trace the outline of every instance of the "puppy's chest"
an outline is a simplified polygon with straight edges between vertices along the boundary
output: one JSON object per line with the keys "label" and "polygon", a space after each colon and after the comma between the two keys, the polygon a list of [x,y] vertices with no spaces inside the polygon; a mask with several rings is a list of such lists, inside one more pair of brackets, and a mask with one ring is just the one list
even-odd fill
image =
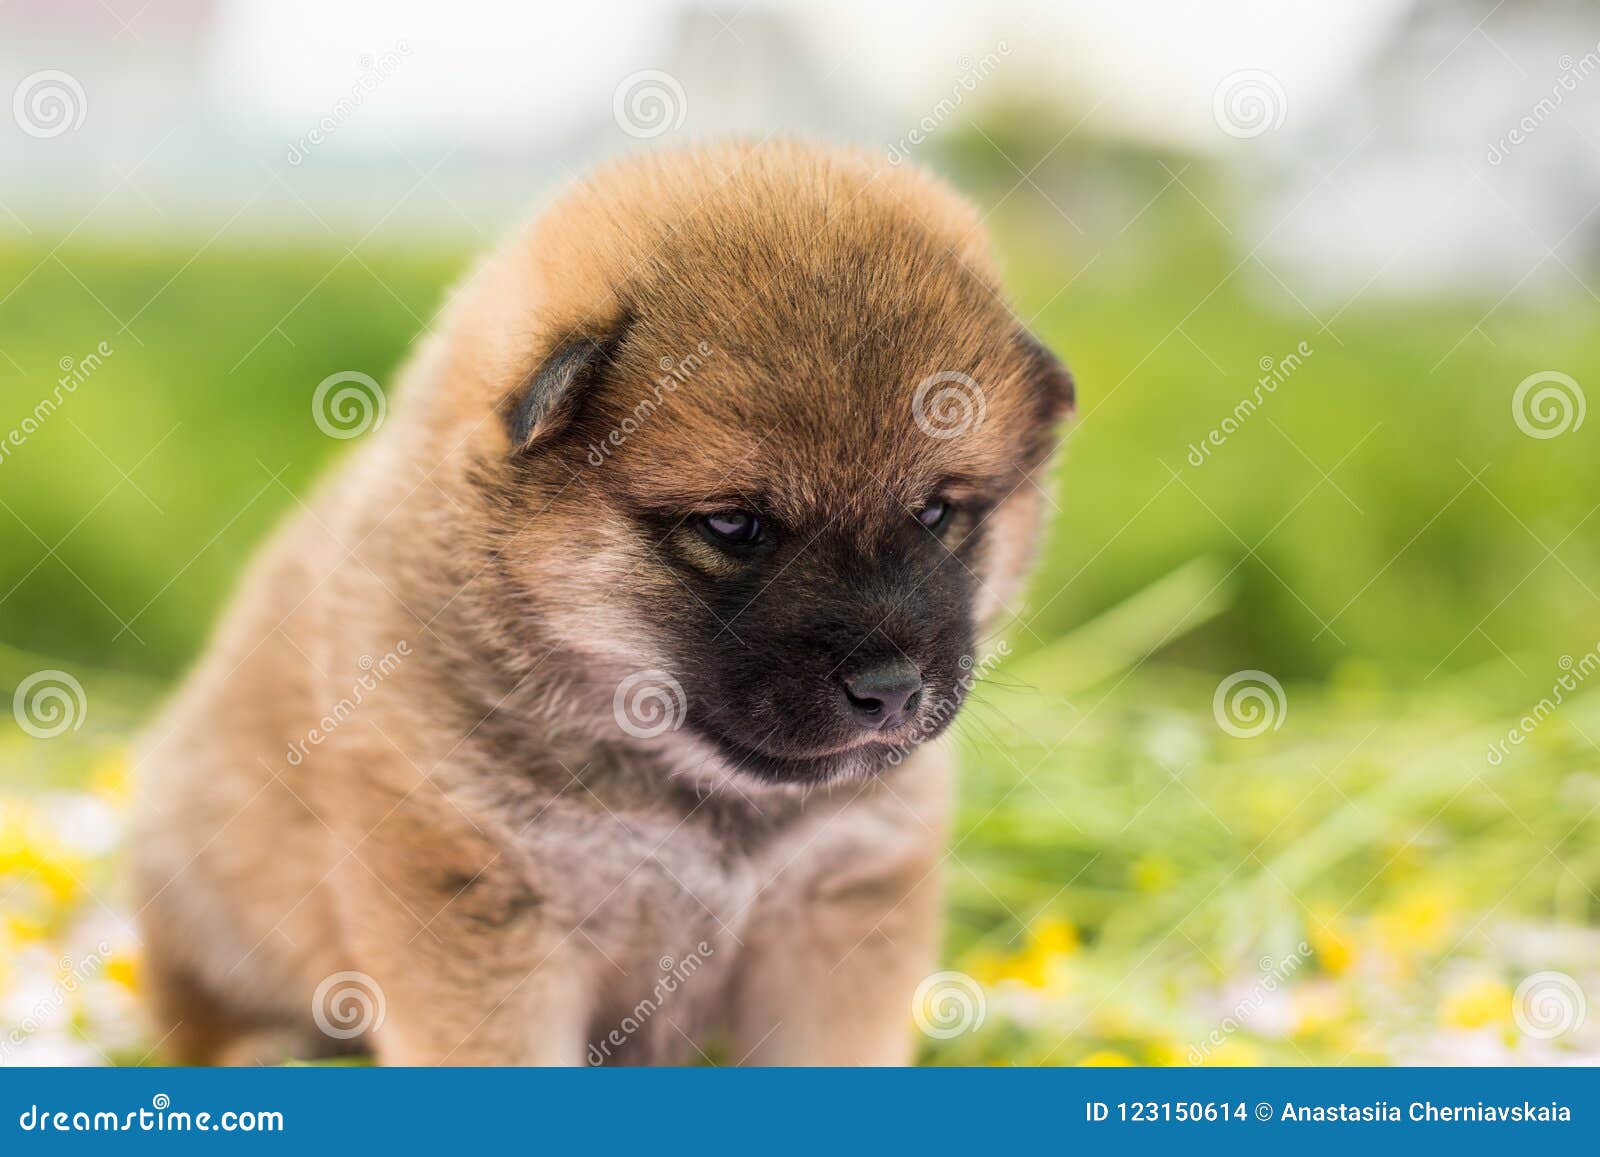
{"label": "puppy's chest", "polygon": [[702,972],[693,994],[712,998],[740,965],[751,942],[804,931],[812,916],[807,906],[841,882],[871,877],[894,869],[931,829],[888,791],[863,791],[840,797],[675,798],[600,781],[549,799],[524,801],[505,818],[517,841],[541,915],[570,943],[594,955],[593,966],[620,997],[667,978],[684,961]]}
{"label": "puppy's chest", "polygon": [[621,965],[626,959],[642,965],[668,957],[679,958],[699,947],[736,944],[763,892],[770,842],[754,832],[725,829],[712,816],[604,806],[589,798],[573,806],[551,805],[520,837],[536,877],[533,883],[551,917]]}

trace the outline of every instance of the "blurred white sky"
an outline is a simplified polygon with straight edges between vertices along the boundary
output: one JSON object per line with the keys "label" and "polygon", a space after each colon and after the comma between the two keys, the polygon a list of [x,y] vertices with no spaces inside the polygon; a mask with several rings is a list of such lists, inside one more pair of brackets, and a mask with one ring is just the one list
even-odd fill
{"label": "blurred white sky", "polygon": [[[1078,124],[1058,163],[1087,141],[1132,140],[1216,164],[1229,186],[1235,240],[1301,270],[1305,291],[1340,299],[1359,286],[1418,294],[1518,278],[1582,287],[1600,246],[1600,72],[1600,7],[1582,0],[1055,0],[923,0],[589,0],[584,4],[483,0],[0,0],[0,96],[11,94],[14,128],[0,119],[0,232],[229,232],[231,238],[296,231],[339,239],[389,233],[482,244],[551,189],[608,153],[730,133],[818,135],[934,159],[937,144],[999,102],[1055,109],[1048,139]],[[1266,97],[1265,123],[1228,124],[1218,102],[1240,75],[1248,98]],[[641,73],[644,95],[666,100],[664,124],[629,124],[620,106]],[[42,94],[65,100],[66,122],[45,122],[28,98]],[[1050,198],[1075,195],[1058,166],[1050,192]],[[1112,233],[1151,196],[1141,188]],[[1534,115],[1526,141],[1502,147]],[[1019,174],[1036,158],[1009,158]],[[373,61],[392,61],[373,83]]]}
{"label": "blurred white sky", "polygon": [[[1273,0],[993,3],[833,0],[805,3],[752,0],[713,8],[725,26],[709,25],[724,52],[738,53],[745,26],[775,12],[801,34],[827,74],[824,81],[913,121],[949,90],[961,59],[979,57],[1004,42],[1009,50],[1007,85],[1072,97],[1085,106],[1105,98],[1105,122],[1132,133],[1204,149],[1224,146],[1210,115],[1217,79],[1238,69],[1264,69],[1283,79],[1289,100],[1309,115],[1337,94],[1406,7],[1405,0],[1350,0],[1344,3]],[[240,0],[222,5],[211,58],[212,81],[222,106],[241,121],[293,136],[348,90],[356,57],[407,42],[414,53],[347,134],[353,143],[395,134],[493,146],[561,139],[582,109],[607,108],[618,79],[638,69],[669,67],[662,54],[683,4],[668,0],[593,0],[587,3],[506,4],[501,0],[349,0],[333,5],[305,0]]]}

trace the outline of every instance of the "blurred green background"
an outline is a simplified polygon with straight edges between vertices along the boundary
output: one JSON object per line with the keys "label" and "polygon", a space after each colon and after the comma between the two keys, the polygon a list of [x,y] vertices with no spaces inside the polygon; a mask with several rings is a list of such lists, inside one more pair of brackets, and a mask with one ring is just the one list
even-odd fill
{"label": "blurred green background", "polygon": [[[1583,682],[1600,641],[1600,436],[1595,418],[1550,438],[1530,436],[1513,413],[1518,383],[1545,370],[1600,382],[1593,292],[1527,297],[1477,283],[1403,302],[1374,294],[1305,303],[1249,241],[1242,195],[1225,162],[1097,137],[1060,142],[1075,119],[1024,105],[994,107],[917,158],[944,172],[986,211],[1018,310],[1075,370],[1081,404],[1050,492],[1059,508],[1036,582],[1007,639],[1011,650],[958,727],[964,773],[946,952],[958,996],[982,1004],[981,1022],[926,1036],[931,1063],[1535,1062],[1600,1056],[1594,1023],[1530,1031],[1526,983],[1551,972],[1594,994],[1600,939],[1600,681]],[[127,738],[201,648],[250,552],[345,449],[313,424],[310,391],[332,371],[356,368],[386,384],[477,245],[416,238],[179,242],[11,231],[0,236],[0,432],[18,426],[56,379],[105,342],[112,351],[0,466],[0,690],[45,667],[72,672],[88,697],[83,727],[47,742],[0,728],[10,812],[0,828],[0,871],[23,881],[6,899],[14,944],[54,942],[117,890],[111,845],[75,840],[65,799],[76,794],[121,806]],[[141,1060],[149,1047],[115,1008],[82,1011],[70,1031],[101,1058]],[[1220,685],[1244,671],[1282,686],[1259,730],[1214,704]],[[1290,373],[1207,455],[1194,451],[1288,355],[1305,350]],[[1527,742],[1490,754],[1528,716]]]}

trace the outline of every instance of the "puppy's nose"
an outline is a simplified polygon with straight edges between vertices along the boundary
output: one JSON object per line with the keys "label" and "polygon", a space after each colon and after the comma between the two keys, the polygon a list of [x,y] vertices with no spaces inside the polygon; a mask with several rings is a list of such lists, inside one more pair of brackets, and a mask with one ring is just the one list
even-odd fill
{"label": "puppy's nose", "polygon": [[859,725],[870,730],[885,730],[903,723],[914,714],[920,702],[923,685],[920,673],[915,665],[904,659],[896,659],[867,669],[842,679],[850,714]]}

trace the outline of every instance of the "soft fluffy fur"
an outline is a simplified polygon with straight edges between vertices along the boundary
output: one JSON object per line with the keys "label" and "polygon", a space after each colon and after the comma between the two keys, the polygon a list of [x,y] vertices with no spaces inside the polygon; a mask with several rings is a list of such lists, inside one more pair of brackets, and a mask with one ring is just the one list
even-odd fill
{"label": "soft fluffy fur", "polygon": [[[143,746],[134,860],[157,1013],[168,1054],[183,1061],[250,1062],[365,1048],[386,1063],[680,1062],[719,1042],[730,1060],[752,1063],[901,1063],[911,1058],[911,993],[933,965],[948,773],[933,737],[959,706],[975,643],[1015,599],[1040,515],[1035,476],[1072,394],[1066,372],[1022,331],[1002,301],[975,214],[927,176],[860,154],[787,143],[653,155],[609,167],[570,192],[466,281],[394,391],[388,420],[258,559],[209,653]],[[834,673],[873,656],[911,656],[928,684],[917,727],[895,741],[854,735],[840,719]],[[958,372],[982,393],[983,419],[955,437],[929,437],[912,411],[919,382]],[[761,558],[730,557],[693,531],[695,516],[728,505],[758,507],[786,536]],[[642,671],[682,687],[685,714],[659,736],[619,728],[617,688]],[[347,1039],[327,979],[344,971],[384,1004]],[[935,536],[911,516],[937,493],[957,503],[950,525]]]}

